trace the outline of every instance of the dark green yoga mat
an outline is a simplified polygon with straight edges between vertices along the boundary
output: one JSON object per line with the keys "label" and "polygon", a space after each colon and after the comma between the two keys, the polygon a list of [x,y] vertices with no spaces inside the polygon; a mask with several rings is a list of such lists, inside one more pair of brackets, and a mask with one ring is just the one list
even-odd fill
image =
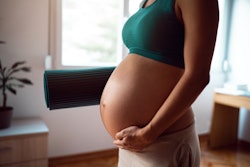
{"label": "dark green yoga mat", "polygon": [[66,108],[79,107],[83,106],[96,105],[100,103],[101,94],[108,79],[113,71],[115,67],[96,67],[94,68],[75,69],[67,70],[46,70],[44,73],[44,88],[46,105],[50,110]]}

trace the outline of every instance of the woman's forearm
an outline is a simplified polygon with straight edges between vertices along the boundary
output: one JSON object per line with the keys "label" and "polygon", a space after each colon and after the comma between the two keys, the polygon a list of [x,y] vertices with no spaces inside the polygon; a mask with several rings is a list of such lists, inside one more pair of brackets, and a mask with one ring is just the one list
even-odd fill
{"label": "woman's forearm", "polygon": [[201,73],[184,73],[180,80],[166,100],[150,122],[148,124],[145,128],[146,129],[147,137],[154,139],[158,137],[161,134],[169,127],[174,123],[182,116],[184,115],[187,110],[195,100],[209,82],[209,73],[207,72],[203,72],[205,73],[199,72]]}

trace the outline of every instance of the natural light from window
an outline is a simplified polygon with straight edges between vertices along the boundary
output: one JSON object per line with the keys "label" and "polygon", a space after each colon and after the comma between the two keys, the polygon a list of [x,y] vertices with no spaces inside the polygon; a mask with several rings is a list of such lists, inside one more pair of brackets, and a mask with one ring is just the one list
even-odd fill
{"label": "natural light from window", "polygon": [[[117,65],[121,61],[122,57],[122,53],[121,49],[122,45],[121,36],[121,29],[124,22],[123,9],[123,1],[117,0],[107,0],[103,1],[95,0],[62,0],[62,25],[61,56],[62,66],[104,66]],[[138,8],[141,0],[133,0],[129,2],[129,15],[133,14]]]}

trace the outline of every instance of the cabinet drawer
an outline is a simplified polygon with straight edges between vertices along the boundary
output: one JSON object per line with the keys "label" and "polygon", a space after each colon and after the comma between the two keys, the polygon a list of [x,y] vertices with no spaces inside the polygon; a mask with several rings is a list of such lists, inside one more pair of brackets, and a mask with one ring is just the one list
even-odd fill
{"label": "cabinet drawer", "polygon": [[48,160],[36,160],[38,161],[33,161],[20,163],[16,164],[4,165],[2,166],[1,164],[1,167],[48,167]]}
{"label": "cabinet drawer", "polygon": [[13,138],[9,138],[5,140],[0,140],[0,166],[5,164],[10,164],[22,162],[33,160],[46,159],[47,157],[47,142],[48,144],[47,138],[47,134],[44,134],[40,135],[34,135],[17,137]]}

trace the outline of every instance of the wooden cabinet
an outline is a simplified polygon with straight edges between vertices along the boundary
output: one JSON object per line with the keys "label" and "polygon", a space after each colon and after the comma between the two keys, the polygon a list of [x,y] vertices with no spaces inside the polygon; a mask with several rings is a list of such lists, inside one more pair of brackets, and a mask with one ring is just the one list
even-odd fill
{"label": "wooden cabinet", "polygon": [[236,144],[238,139],[238,130],[239,112],[239,108],[242,107],[249,109],[250,109],[250,98],[249,94],[245,95],[236,95],[221,93],[217,93],[217,91],[214,95],[213,113],[212,118],[209,143],[210,147],[216,148],[232,144]]}
{"label": "wooden cabinet", "polygon": [[39,119],[24,119],[14,120],[10,128],[2,130],[0,130],[0,166],[13,167],[44,167],[48,166],[48,129],[46,125]]}

